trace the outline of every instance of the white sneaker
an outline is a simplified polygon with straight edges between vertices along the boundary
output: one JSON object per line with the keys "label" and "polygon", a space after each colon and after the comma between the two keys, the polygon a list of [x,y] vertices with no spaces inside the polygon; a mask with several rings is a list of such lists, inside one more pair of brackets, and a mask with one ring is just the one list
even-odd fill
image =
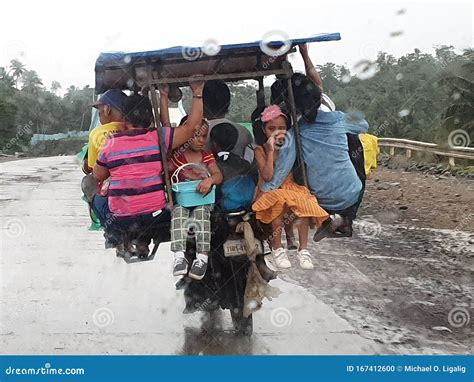
{"label": "white sneaker", "polygon": [[280,247],[272,252],[272,256],[273,262],[278,268],[286,269],[291,267],[291,263],[289,260],[285,249]]}
{"label": "white sneaker", "polygon": [[314,268],[311,258],[311,254],[310,253],[307,249],[304,249],[297,252],[297,256],[301,268],[306,270],[310,270]]}

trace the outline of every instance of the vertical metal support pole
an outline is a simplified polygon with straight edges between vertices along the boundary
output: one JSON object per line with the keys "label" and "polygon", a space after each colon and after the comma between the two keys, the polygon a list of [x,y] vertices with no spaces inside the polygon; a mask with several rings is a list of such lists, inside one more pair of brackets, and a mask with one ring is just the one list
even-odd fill
{"label": "vertical metal support pole", "polygon": [[302,142],[300,134],[300,131],[297,119],[296,106],[295,104],[293,91],[291,81],[291,76],[287,80],[287,91],[289,104],[290,108],[291,116],[293,123],[292,128],[293,126],[294,132],[298,162],[301,167],[301,171],[303,179],[304,185],[309,189],[307,174],[304,160],[304,156],[302,146]]}
{"label": "vertical metal support pole", "polygon": [[157,89],[155,85],[150,84],[149,88],[150,96],[152,103],[154,114],[155,125],[157,130],[161,156],[162,158],[162,165],[164,172],[165,184],[168,197],[168,204],[171,208],[173,205],[172,192],[170,178],[169,173],[168,160],[167,162],[168,155],[163,134],[163,129],[161,125],[158,104],[158,100],[156,92]]}
{"label": "vertical metal support pole", "polygon": [[265,91],[264,86],[263,77],[259,77],[258,80],[258,89],[256,93],[257,97],[257,105],[258,107],[262,107],[265,106]]}

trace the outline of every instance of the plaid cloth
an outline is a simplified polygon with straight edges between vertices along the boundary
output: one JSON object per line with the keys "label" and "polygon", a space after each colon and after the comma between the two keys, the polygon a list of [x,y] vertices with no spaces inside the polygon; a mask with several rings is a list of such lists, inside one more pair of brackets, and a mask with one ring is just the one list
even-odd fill
{"label": "plaid cloth", "polygon": [[211,230],[210,216],[212,208],[212,205],[205,205],[192,208],[186,208],[178,205],[174,205],[171,223],[171,250],[174,252],[181,251],[185,252],[186,248],[186,242],[189,229],[193,228],[195,233],[197,253],[206,254],[210,252]]}

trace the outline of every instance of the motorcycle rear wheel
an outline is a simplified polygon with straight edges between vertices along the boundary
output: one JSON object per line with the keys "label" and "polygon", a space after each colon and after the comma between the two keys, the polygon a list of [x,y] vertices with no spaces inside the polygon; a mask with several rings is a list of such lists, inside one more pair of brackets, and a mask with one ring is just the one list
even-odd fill
{"label": "motorcycle rear wheel", "polygon": [[250,337],[253,333],[253,318],[252,314],[247,317],[243,317],[243,310],[235,308],[230,310],[232,321],[235,331],[237,335]]}

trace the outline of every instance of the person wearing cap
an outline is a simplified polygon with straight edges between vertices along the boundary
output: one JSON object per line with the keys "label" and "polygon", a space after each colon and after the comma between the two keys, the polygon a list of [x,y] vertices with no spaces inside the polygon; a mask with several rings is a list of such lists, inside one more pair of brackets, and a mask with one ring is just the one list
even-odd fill
{"label": "person wearing cap", "polygon": [[123,108],[127,97],[125,93],[118,89],[110,89],[101,95],[97,101],[91,106],[98,110],[100,125],[94,128],[89,134],[87,154],[84,160],[83,166],[83,170],[87,175],[82,179],[81,187],[85,197],[89,205],[89,210],[93,222],[98,218],[101,226],[105,226],[107,217],[106,215],[108,210],[107,203],[108,182],[104,181],[98,182],[93,175],[92,171],[101,150],[110,135],[118,132],[123,129]]}
{"label": "person wearing cap", "polygon": [[[204,82],[200,76],[193,76],[190,82],[192,101],[189,117],[186,124],[174,128],[163,126],[160,136],[156,130],[150,129],[153,119],[152,105],[147,97],[135,94],[127,97],[123,110],[125,127],[123,131],[109,136],[100,153],[93,170],[94,177],[100,182],[110,177],[110,186],[105,210],[107,218],[105,226],[106,247],[115,247],[119,256],[126,256],[130,249],[125,247],[122,234],[131,230],[138,233],[136,250],[138,255],[142,257],[148,256],[149,250],[148,246],[159,224],[170,221],[170,213],[167,207],[165,188],[165,180],[163,176],[163,165],[168,153],[190,141],[201,126],[203,112],[202,93]],[[160,97],[168,98],[168,85],[160,88]],[[161,151],[161,138],[166,151]]]}
{"label": "person wearing cap", "polygon": [[92,221],[91,227],[97,227],[99,221],[101,226],[105,225],[107,206],[107,196],[108,182],[98,182],[92,174],[92,170],[98,157],[99,153],[107,139],[108,135],[121,131],[123,126],[123,106],[127,97],[121,90],[115,89],[111,89],[102,94],[96,102],[90,105],[98,110],[100,125],[96,127],[90,132],[88,142],[86,155],[83,162],[83,172],[87,175],[82,179],[81,188],[84,194],[84,198],[87,202],[89,206],[89,211]]}
{"label": "person wearing cap", "polygon": [[84,167],[85,172],[91,173],[96,162],[100,151],[110,134],[116,133],[122,130],[123,126],[123,107],[128,95],[118,89],[110,89],[100,96],[99,98],[92,106],[98,110],[100,125],[94,128],[89,134],[88,147],[87,162]]}
{"label": "person wearing cap", "polygon": [[279,178],[275,165],[282,149],[288,144],[288,130],[290,126],[290,117],[276,105],[271,105],[263,110],[261,114],[262,128],[266,141],[259,141],[260,146],[255,149],[255,157],[258,165],[259,175],[255,201],[252,206],[258,220],[265,224],[271,224],[272,230],[271,240],[272,256],[273,263],[279,268],[291,268],[291,263],[281,242],[281,232],[286,219],[284,215],[299,219],[298,232],[299,245],[297,256],[301,269],[313,269],[312,256],[308,249],[309,218],[313,220],[317,225],[321,225],[330,215],[320,207],[317,200],[305,186],[298,185],[295,181],[291,172],[287,173],[284,180],[274,189],[266,191],[261,189],[265,182],[272,182],[274,178]]}

